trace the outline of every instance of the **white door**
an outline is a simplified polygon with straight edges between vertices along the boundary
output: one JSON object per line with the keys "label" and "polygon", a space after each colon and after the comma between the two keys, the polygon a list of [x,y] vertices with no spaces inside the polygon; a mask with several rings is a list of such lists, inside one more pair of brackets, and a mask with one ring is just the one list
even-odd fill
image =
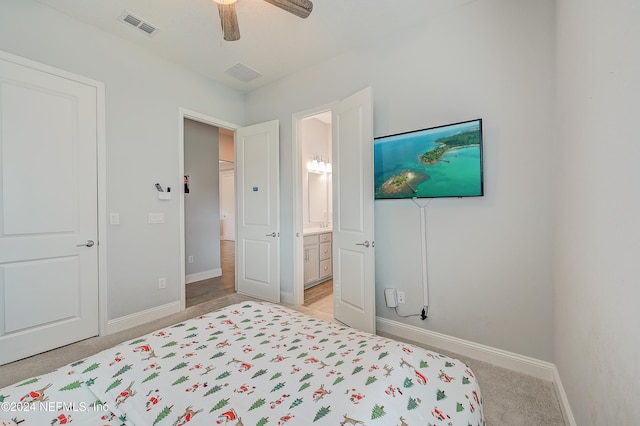
{"label": "white door", "polygon": [[221,232],[221,239],[224,240],[235,241],[235,191],[234,170],[226,170],[220,172],[220,210]]}
{"label": "white door", "polygon": [[332,109],[332,152],[334,189],[333,194],[334,221],[333,226],[334,318],[352,327],[375,334],[375,277],[374,222],[373,137],[372,99],[371,89],[367,88],[337,103]]}
{"label": "white door", "polygon": [[61,76],[47,66],[44,71],[22,64],[8,56],[0,55],[0,227],[0,365],[96,335],[99,330],[98,305],[97,172],[96,154],[97,144],[97,87],[73,80],[69,75]]}
{"label": "white door", "polygon": [[278,303],[280,299],[279,239],[279,123],[277,120],[238,129],[236,133],[236,182],[237,216],[236,261],[236,288],[238,292],[264,300]]}

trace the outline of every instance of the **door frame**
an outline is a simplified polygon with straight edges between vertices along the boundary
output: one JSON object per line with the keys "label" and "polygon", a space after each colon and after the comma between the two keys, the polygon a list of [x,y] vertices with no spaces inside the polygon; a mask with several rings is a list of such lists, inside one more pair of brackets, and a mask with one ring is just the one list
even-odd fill
{"label": "door frame", "polygon": [[[232,123],[195,111],[182,107],[178,107],[178,178],[180,183],[177,187],[182,188],[184,176],[184,120],[189,119],[220,128],[225,128],[234,132],[234,162],[235,160],[235,131],[242,126]],[[180,270],[180,311],[186,310],[186,268],[185,264],[186,258],[185,235],[184,193],[182,189],[179,192],[179,222],[180,228],[179,232],[180,238],[179,248]]]}
{"label": "door frame", "polygon": [[106,108],[105,83],[89,80],[96,86],[97,104],[97,154],[97,169],[98,223],[98,266],[99,330],[100,336],[108,334],[108,308],[107,263],[107,222],[109,215],[107,211],[107,182],[106,149]]}
{"label": "door frame", "polygon": [[[302,205],[303,201],[302,184],[304,169],[302,165],[302,143],[301,124],[304,119],[326,112],[331,111],[336,102],[332,102],[327,104],[292,114],[292,129],[293,193],[293,205],[294,227],[292,235],[293,241],[293,292],[290,300],[283,299],[283,301],[297,306],[304,304],[304,260],[303,237],[303,210]],[[335,186],[336,182],[332,180],[332,185]]]}
{"label": "door frame", "polygon": [[108,334],[108,307],[107,302],[108,298],[107,287],[107,222],[106,175],[106,108],[105,83],[45,64],[0,50],[0,59],[74,81],[93,87],[96,91],[96,139],[97,193],[97,228],[98,242],[97,246],[98,256],[98,313],[99,327],[98,331],[100,336]]}

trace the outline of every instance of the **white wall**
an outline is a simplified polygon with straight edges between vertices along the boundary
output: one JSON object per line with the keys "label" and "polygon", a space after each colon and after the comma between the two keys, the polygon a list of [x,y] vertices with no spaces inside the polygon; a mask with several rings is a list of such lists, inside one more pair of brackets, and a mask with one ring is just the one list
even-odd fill
{"label": "white wall", "polygon": [[[183,184],[178,172],[178,106],[241,125],[244,121],[244,100],[242,94],[189,71],[178,65],[162,60],[127,42],[72,19],[32,0],[1,0],[0,5],[0,49],[5,51],[104,82],[106,91],[106,129],[107,205],[99,207],[109,212],[119,212],[121,225],[107,227],[108,318],[113,319],[180,300],[180,265],[183,260],[179,258],[178,191],[171,201],[159,201],[154,186],[155,182],[178,189]],[[166,223],[161,225],[147,225],[148,212],[164,212]],[[159,277],[167,277],[167,289],[158,290]]]}
{"label": "white wall", "polygon": [[[374,134],[378,136],[481,117],[485,123],[485,198],[432,201],[428,208],[428,239],[431,300],[430,317],[427,321],[404,320],[383,305],[382,289],[391,285],[407,293],[407,301],[419,300],[415,305],[406,304],[417,312],[422,308],[421,269],[414,248],[405,254],[407,247],[419,247],[417,207],[409,201],[376,202],[376,251],[393,255],[377,256],[377,315],[548,361],[552,360],[553,348],[552,221],[554,142],[553,138],[554,76],[554,1],[528,1],[489,0],[471,3],[383,41],[374,47],[348,53],[291,76],[268,87],[251,92],[247,97],[247,122],[254,123],[276,118],[281,121],[281,197],[282,290],[292,291],[293,273],[288,261],[292,256],[293,208],[292,201],[291,114],[339,100],[369,85],[374,89]],[[407,258],[415,259],[410,264],[397,261]]]}
{"label": "white wall", "polygon": [[617,0],[602,2],[571,0],[558,0],[558,101],[559,142],[554,154],[558,156],[560,175],[557,201],[555,354],[554,359],[578,425],[637,425],[640,418],[640,341],[638,327],[640,236],[640,195],[638,174],[640,158],[640,127],[637,120],[640,107],[640,25],[640,5],[637,1]]}

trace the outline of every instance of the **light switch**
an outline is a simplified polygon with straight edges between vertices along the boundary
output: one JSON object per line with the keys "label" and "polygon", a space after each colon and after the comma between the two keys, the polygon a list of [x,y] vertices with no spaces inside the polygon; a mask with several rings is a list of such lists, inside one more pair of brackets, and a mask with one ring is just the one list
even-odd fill
{"label": "light switch", "polygon": [[158,224],[163,223],[165,222],[165,218],[164,213],[149,213],[148,216],[148,223],[151,224]]}
{"label": "light switch", "polygon": [[110,213],[110,224],[113,225],[118,225],[120,224],[119,213],[115,212],[111,212],[113,213]]}

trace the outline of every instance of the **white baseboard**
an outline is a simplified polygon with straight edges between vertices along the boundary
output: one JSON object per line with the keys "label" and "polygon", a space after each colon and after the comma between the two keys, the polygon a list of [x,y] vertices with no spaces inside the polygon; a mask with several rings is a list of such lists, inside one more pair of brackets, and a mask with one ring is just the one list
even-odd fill
{"label": "white baseboard", "polygon": [[377,316],[377,326],[378,330],[390,333],[396,336],[402,337],[442,349],[483,361],[548,381],[554,381],[554,364],[514,353],[457,338]]}
{"label": "white baseboard", "polygon": [[578,426],[574,417],[565,391],[558,371],[556,366],[554,364],[553,369],[553,382],[554,386],[560,405],[563,416],[564,417],[565,425],[570,426]]}
{"label": "white baseboard", "polygon": [[211,270],[200,272],[199,273],[189,274],[185,276],[185,283],[188,284],[195,282],[212,278],[218,277],[222,275],[222,268],[217,268]]}
{"label": "white baseboard", "polygon": [[148,322],[157,320],[169,315],[180,312],[181,305],[179,301],[170,303],[133,314],[107,321],[106,334],[110,334],[125,330]]}
{"label": "white baseboard", "polygon": [[377,316],[376,321],[378,330],[431,346],[483,361],[544,380],[552,381],[566,425],[571,426],[576,426],[576,422],[574,417],[558,371],[555,364],[495,348],[464,340]]}

